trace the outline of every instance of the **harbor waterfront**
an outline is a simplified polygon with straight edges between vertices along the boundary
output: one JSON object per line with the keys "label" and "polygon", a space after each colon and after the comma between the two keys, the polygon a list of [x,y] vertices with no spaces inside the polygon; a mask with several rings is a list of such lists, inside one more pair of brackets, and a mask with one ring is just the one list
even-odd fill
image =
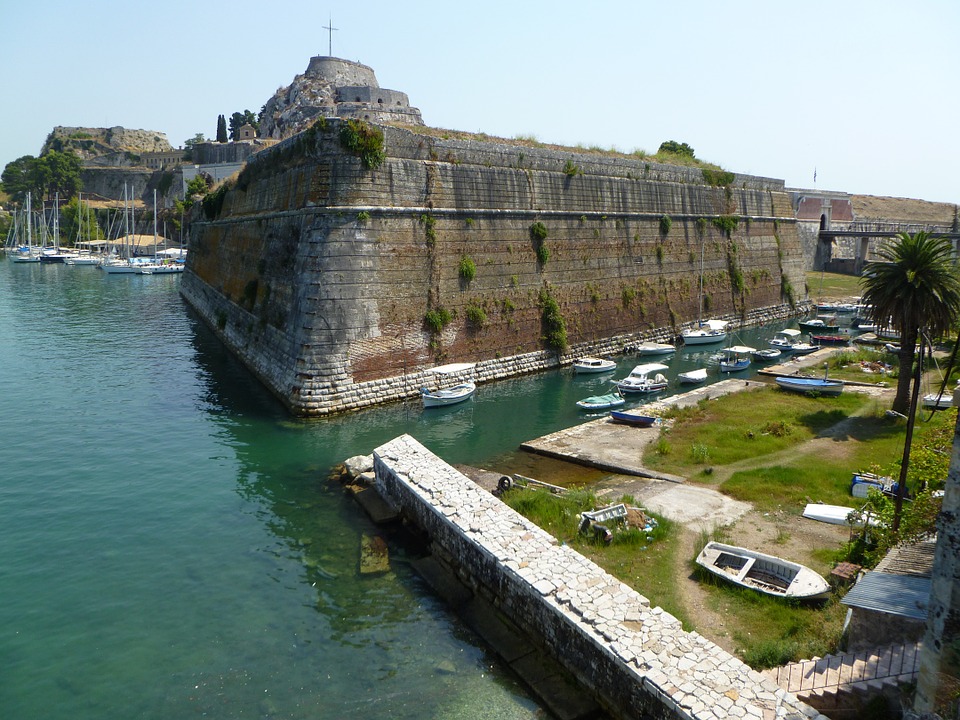
{"label": "harbor waterfront", "polygon": [[[446,461],[509,470],[540,461],[516,452],[521,442],[589,419],[575,401],[610,390],[641,358],[622,356],[612,374],[575,376],[570,368],[479,386],[473,399],[453,407],[424,409],[417,400],[321,420],[294,420],[185,306],[178,293],[179,276],[106,276],[93,268],[2,262],[0,268],[0,375],[4,388],[0,550],[0,661],[5,669],[0,694],[3,717],[22,718],[316,717],[412,718],[529,717],[539,705],[413,573],[401,547],[391,547],[391,573],[364,577],[358,571],[361,538],[378,532],[355,504],[325,479],[332,465],[407,432]],[[671,380],[682,370],[708,364],[717,347],[666,359]],[[758,346],[765,331],[750,330],[737,341]],[[639,395],[628,407],[649,400]]]}

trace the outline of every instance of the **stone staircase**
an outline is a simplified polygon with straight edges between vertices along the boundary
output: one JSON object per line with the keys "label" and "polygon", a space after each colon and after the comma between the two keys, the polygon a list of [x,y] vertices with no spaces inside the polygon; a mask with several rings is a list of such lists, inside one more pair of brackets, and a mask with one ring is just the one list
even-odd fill
{"label": "stone staircase", "polygon": [[897,698],[900,685],[916,679],[919,667],[920,643],[902,643],[851,653],[846,653],[801,661],[765,671],[781,687],[835,720],[851,712],[856,713],[865,702],[877,696]]}

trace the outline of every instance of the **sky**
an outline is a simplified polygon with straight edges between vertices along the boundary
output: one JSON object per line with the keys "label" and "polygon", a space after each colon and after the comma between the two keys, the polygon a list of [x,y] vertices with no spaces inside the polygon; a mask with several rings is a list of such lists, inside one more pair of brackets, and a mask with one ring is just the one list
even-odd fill
{"label": "sky", "polygon": [[531,136],[544,143],[655,153],[663,140],[686,142],[699,158],[735,172],[782,179],[790,187],[960,203],[960,99],[955,39],[960,28],[960,3],[955,0],[810,0],[798,3],[769,0],[486,1],[349,1],[157,0],[153,2],[0,0],[0,62],[5,80],[0,109],[0,168],[23,155],[37,155],[53,126],[122,127],[162,131],[176,148],[198,133],[214,138],[218,115],[261,108],[274,92],[304,71],[313,55],[331,55],[372,66],[381,87],[406,92],[427,125],[509,138]]}

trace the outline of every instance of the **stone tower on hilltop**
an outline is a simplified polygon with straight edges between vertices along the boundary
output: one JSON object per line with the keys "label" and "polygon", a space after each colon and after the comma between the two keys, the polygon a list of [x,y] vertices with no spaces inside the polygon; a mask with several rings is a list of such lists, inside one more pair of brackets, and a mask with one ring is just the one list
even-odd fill
{"label": "stone tower on hilltop", "polygon": [[362,64],[334,57],[314,56],[304,74],[296,76],[289,86],[280,88],[264,106],[260,119],[260,137],[282,139],[303,131],[318,117],[358,118],[379,123],[397,123],[411,125],[424,125],[419,109],[410,106],[407,95],[402,92],[380,88],[373,69]]}

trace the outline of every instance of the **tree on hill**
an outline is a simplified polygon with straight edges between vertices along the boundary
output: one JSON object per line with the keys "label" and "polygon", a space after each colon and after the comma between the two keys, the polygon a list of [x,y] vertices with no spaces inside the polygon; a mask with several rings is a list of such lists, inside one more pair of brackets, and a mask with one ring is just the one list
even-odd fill
{"label": "tree on hill", "polygon": [[239,128],[246,124],[251,125],[255,130],[259,130],[259,121],[257,115],[248,109],[242,112],[235,112],[231,115],[229,123],[230,135],[230,139],[234,141],[238,139],[238,134]]}
{"label": "tree on hill", "polygon": [[216,142],[220,143],[224,143],[228,141],[226,120],[224,115],[220,114],[218,118],[216,136]]}
{"label": "tree on hill", "polygon": [[22,202],[28,192],[38,200],[52,197],[58,192],[63,201],[75,195],[81,188],[81,179],[82,161],[74,153],[51,150],[40,157],[24,156],[7,164],[0,176],[4,189],[15,201]]}

